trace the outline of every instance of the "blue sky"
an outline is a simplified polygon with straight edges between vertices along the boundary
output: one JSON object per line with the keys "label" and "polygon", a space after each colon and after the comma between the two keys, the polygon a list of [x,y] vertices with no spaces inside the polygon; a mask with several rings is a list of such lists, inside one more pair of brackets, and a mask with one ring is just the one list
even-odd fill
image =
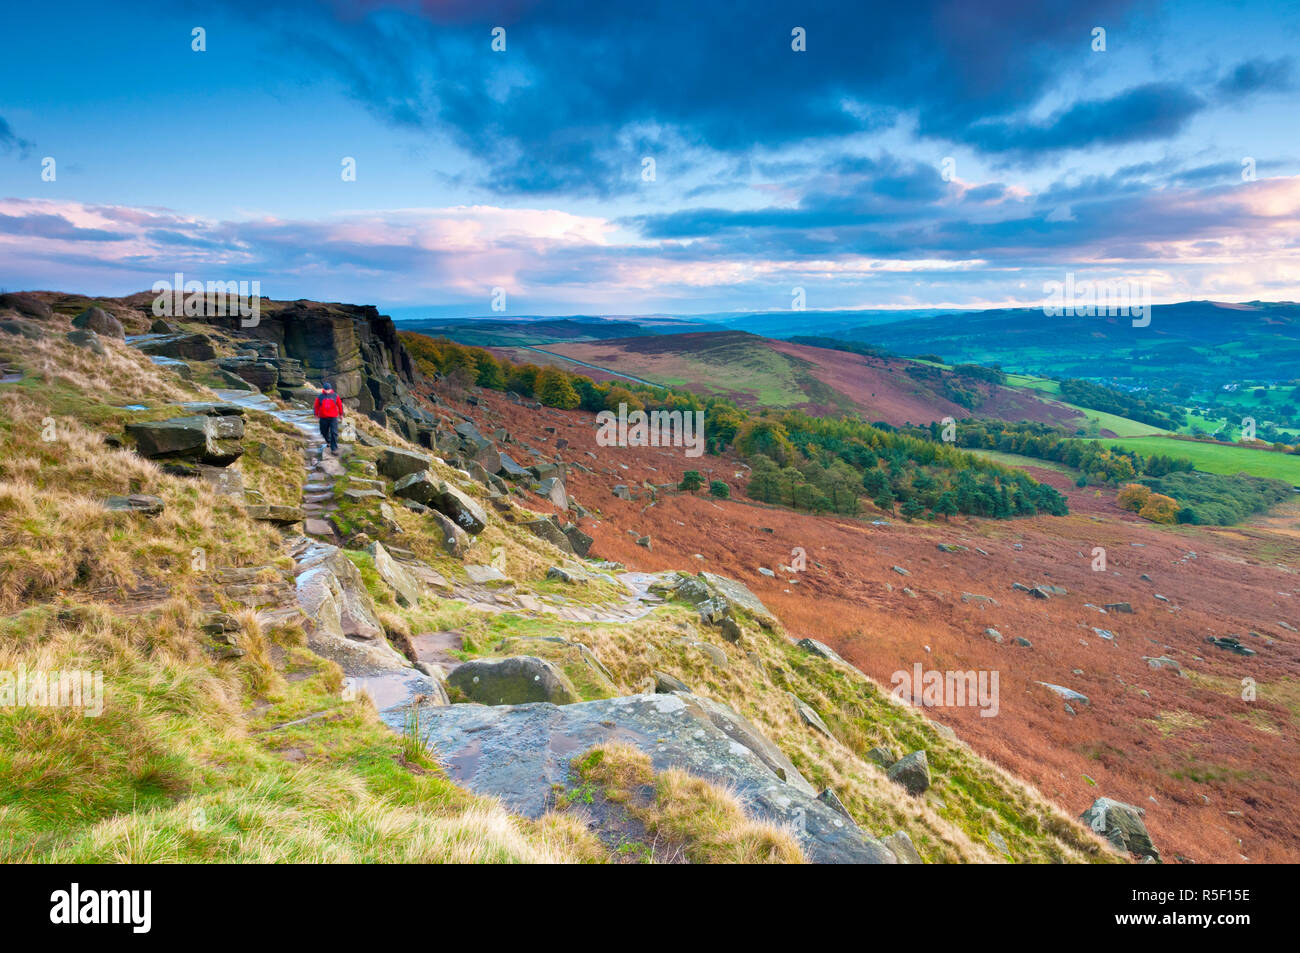
{"label": "blue sky", "polygon": [[[0,286],[124,295],[183,270],[188,278],[260,280],[264,295],[367,302],[408,313],[488,314],[494,288],[506,289],[507,314],[703,312],[788,309],[795,286],[813,309],[1039,304],[1044,281],[1078,278],[1149,280],[1156,299],[1300,300],[1299,10],[1297,3],[955,2],[887,4],[733,2],[632,4],[436,2],[238,3],[15,6],[5,13],[11,51],[0,71]],[[194,27],[206,30],[206,51],[191,49]],[[340,176],[344,157],[356,159],[356,181]],[[493,28],[505,28],[505,51],[492,50]],[[806,50],[791,49],[794,28],[805,32]]]}

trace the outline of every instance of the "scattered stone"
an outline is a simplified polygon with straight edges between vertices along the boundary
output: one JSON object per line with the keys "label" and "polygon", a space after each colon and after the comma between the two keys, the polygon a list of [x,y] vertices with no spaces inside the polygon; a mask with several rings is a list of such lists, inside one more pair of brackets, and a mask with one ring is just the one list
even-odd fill
{"label": "scattered stone", "polygon": [[987,638],[996,643],[1001,644],[1003,640],[1003,635],[995,628],[989,627],[984,630],[984,634]]}
{"label": "scattered stone", "polygon": [[445,481],[436,479],[429,470],[409,474],[396,482],[393,489],[394,496],[411,499],[437,510],[450,518],[466,531],[474,535],[481,533],[487,524],[487,516],[479,504],[462,491]]}
{"label": "scattered stone", "polygon": [[991,845],[997,850],[1005,856],[1010,857],[1011,853],[1004,837],[997,831],[990,831],[988,839]]}
{"label": "scattered stone", "polygon": [[1143,660],[1147,662],[1152,669],[1169,669],[1177,672],[1181,672],[1180,664],[1175,660],[1166,656],[1159,657],[1144,657]]}
{"label": "scattered stone", "polygon": [[652,674],[655,685],[655,692],[661,694],[670,694],[676,692],[690,692],[689,688],[684,682],[672,675],[653,669]]}
{"label": "scattered stone", "polygon": [[306,519],[302,507],[279,504],[251,504],[245,506],[245,512],[252,519],[284,526],[290,526]]}
{"label": "scattered stone", "polygon": [[847,664],[843,658],[829,646],[819,641],[809,638],[802,638],[795,644],[812,654],[825,659]]}
{"label": "scattered stone", "polygon": [[884,838],[883,843],[895,856],[900,864],[923,864],[924,862],[908,834],[904,831],[900,830]]}
{"label": "scattered stone", "polygon": [[1026,638],[1022,637],[1016,637],[1014,640],[1015,644],[1022,647],[1032,647],[1031,641]]}
{"label": "scattered stone", "polygon": [[470,565],[464,567],[470,582],[479,585],[499,585],[511,582],[507,576],[497,568],[490,566]]}
{"label": "scattered stone", "polygon": [[693,647],[703,652],[713,665],[718,668],[727,668],[729,664],[729,660],[725,652],[720,648],[709,643],[703,642],[693,642]]}
{"label": "scattered stone", "polygon": [[910,575],[909,571],[899,566],[893,566],[892,570],[898,574],[904,576]]}
{"label": "scattered stone", "polygon": [[1253,656],[1257,654],[1255,650],[1244,645],[1235,637],[1215,637],[1211,636],[1206,638],[1206,642],[1214,645],[1224,650],[1229,651],[1242,656]]}
{"label": "scattered stone", "polygon": [[792,693],[788,693],[794,704],[797,713],[804,724],[828,738],[833,738],[833,736],[816,711],[800,698]]}
{"label": "scattered stone", "polygon": [[648,549],[652,549],[652,541],[650,535],[643,535],[636,540],[636,544]]}
{"label": "scattered stone", "polygon": [[732,616],[728,615],[723,617],[721,624],[721,633],[724,639],[732,643],[738,643],[743,635],[743,631],[735,619]]}
{"label": "scattered stone", "polygon": [[565,553],[574,553],[568,537],[562,530],[557,522],[549,518],[542,518],[521,524],[534,535]]}
{"label": "scattered stone", "polygon": [[581,558],[585,558],[590,551],[594,541],[593,537],[584,532],[574,524],[564,526],[563,531],[569,542],[572,551]]}
{"label": "scattered stone", "polygon": [[880,746],[875,746],[868,751],[866,756],[869,760],[873,761],[885,769],[892,767],[898,760],[893,751],[886,747]]}
{"label": "scattered stone", "polygon": [[1056,693],[1068,702],[1075,701],[1083,705],[1091,704],[1087,696],[1074,690],[1059,685],[1039,681],[1038,684],[1043,686]]}
{"label": "scattered stone", "polygon": [[588,577],[584,575],[580,575],[575,572],[560,566],[554,566],[547,569],[546,578],[558,580],[566,584],[572,585],[582,583],[587,581]]}
{"label": "scattered stone", "polygon": [[106,508],[113,511],[132,512],[151,517],[160,515],[165,510],[165,504],[163,500],[156,496],[141,494],[133,494],[128,496],[110,496],[105,501]]}
{"label": "scattered stone", "polygon": [[1126,602],[1104,604],[1102,608],[1108,612],[1113,612],[1123,614],[1132,614],[1133,610],[1130,603]]}

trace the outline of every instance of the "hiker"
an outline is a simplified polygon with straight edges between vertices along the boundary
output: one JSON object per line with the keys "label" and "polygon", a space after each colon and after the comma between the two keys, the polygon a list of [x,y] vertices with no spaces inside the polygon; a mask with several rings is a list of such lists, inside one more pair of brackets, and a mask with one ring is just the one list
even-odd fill
{"label": "hiker", "polygon": [[321,392],[314,401],[314,413],[319,418],[320,432],[334,455],[338,455],[339,422],[344,412],[344,404],[329,382],[323,382]]}

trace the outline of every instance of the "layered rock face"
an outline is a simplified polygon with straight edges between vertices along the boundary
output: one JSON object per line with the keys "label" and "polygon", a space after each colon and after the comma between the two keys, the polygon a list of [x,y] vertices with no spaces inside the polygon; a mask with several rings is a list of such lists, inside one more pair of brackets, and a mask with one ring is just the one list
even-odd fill
{"label": "layered rock face", "polygon": [[405,407],[411,387],[420,380],[417,369],[400,343],[394,323],[372,306],[321,303],[301,300],[287,303],[265,302],[256,326],[243,328],[240,317],[226,318],[224,326],[233,335],[276,344],[279,355],[300,362],[305,378],[313,384],[330,381],[348,406],[387,424],[388,410],[401,417],[415,405]]}

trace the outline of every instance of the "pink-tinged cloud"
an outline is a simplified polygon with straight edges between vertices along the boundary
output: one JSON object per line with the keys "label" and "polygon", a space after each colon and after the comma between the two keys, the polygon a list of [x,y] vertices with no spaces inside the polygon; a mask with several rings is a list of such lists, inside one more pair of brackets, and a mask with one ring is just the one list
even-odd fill
{"label": "pink-tinged cloud", "polygon": [[[915,214],[864,224],[837,222],[818,228],[784,228],[780,211],[747,219],[743,228],[719,213],[720,225],[688,239],[646,238],[626,223],[552,209],[509,209],[486,205],[358,211],[310,221],[263,216],[222,222],[169,210],[17,198],[0,200],[0,278],[5,288],[53,288],[116,295],[144,289],[180,270],[199,280],[260,280],[264,294],[401,304],[486,304],[495,288],[504,288],[525,311],[567,306],[609,311],[788,308],[792,287],[805,287],[810,308],[1011,304],[1037,302],[1042,282],[1068,270],[1101,278],[1149,279],[1158,300],[1300,298],[1300,178],[1278,178],[1208,189],[1166,188],[1130,199],[1077,197],[1066,215],[1017,189],[983,208],[1002,207],[1005,217],[981,214],[977,222],[954,210],[961,201],[938,202]],[[948,194],[961,197],[981,187],[958,182]]]}

